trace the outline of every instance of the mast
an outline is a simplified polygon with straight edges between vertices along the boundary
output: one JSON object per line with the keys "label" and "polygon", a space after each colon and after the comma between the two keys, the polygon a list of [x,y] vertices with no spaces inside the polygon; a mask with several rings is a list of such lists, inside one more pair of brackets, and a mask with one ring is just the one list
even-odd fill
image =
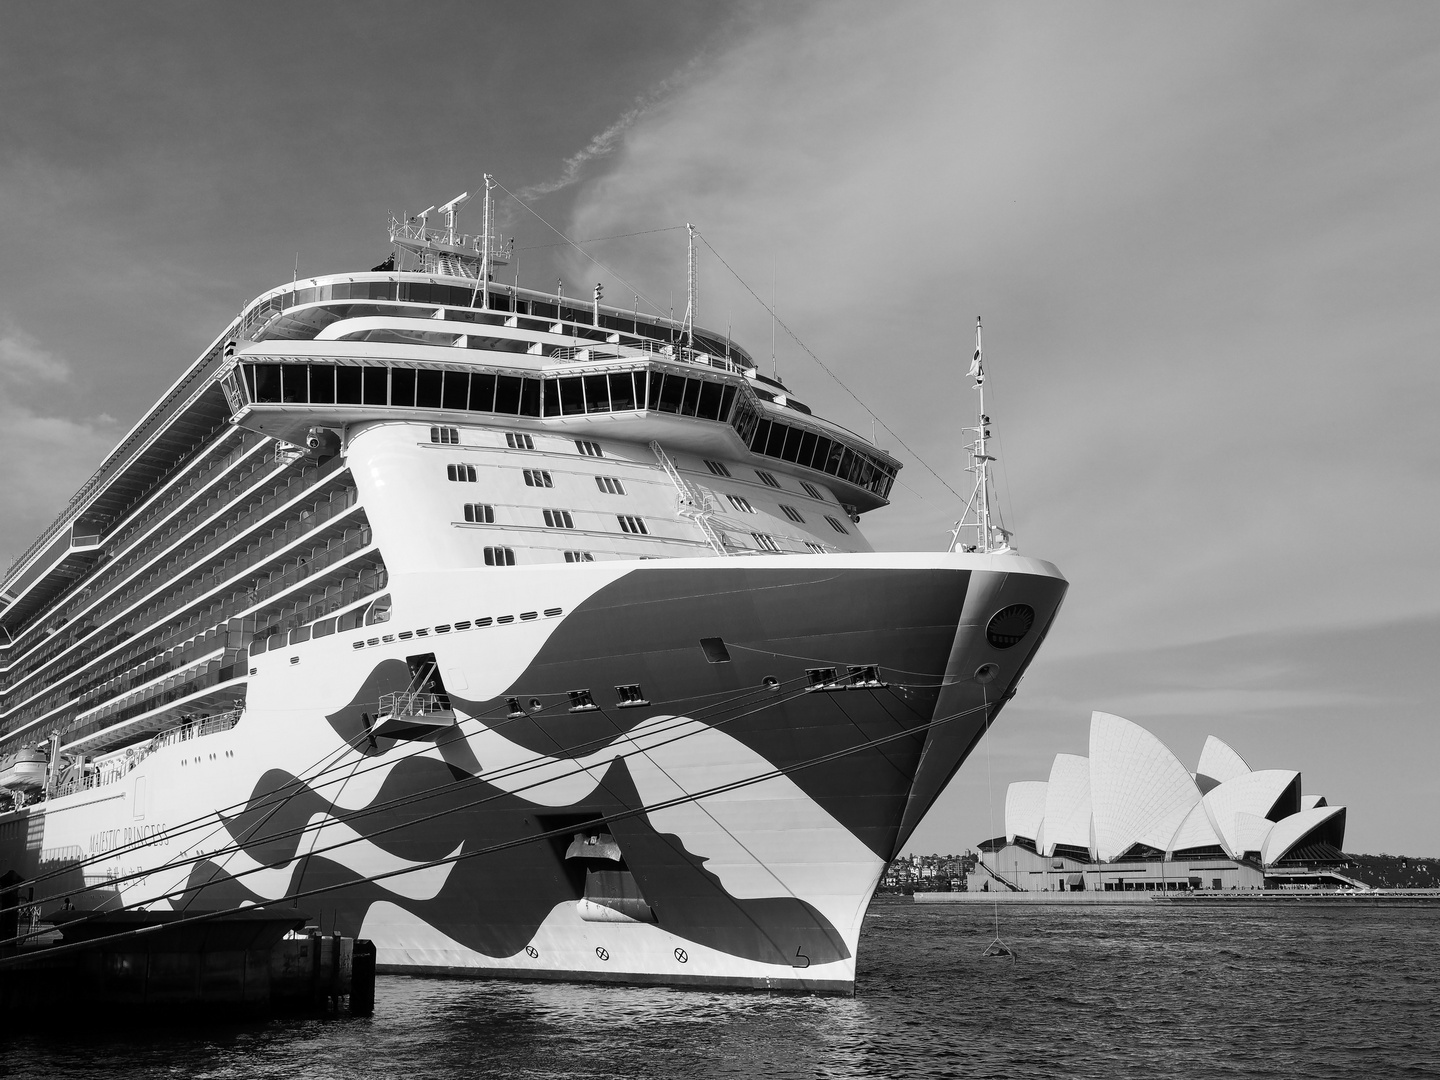
{"label": "mast", "polygon": [[[988,453],[988,441],[990,437],[990,419],[985,410],[984,393],[985,374],[983,364],[981,320],[977,316],[975,352],[967,376],[973,378],[978,402],[978,421],[976,426],[962,429],[975,432],[975,438],[967,448],[971,461],[967,470],[975,475],[975,484],[971,497],[953,530],[950,550],[980,553],[997,553],[1013,550],[1010,542],[1011,534],[998,521],[998,512],[991,506],[992,490],[990,463],[997,459]],[[968,530],[974,530],[975,544],[962,544],[962,535]]]}
{"label": "mast", "polygon": [[482,239],[481,262],[479,280],[479,286],[481,294],[481,310],[488,310],[488,285],[490,266],[491,226],[492,205],[491,190],[495,183],[491,174],[484,174]]}
{"label": "mast", "polygon": [[688,247],[688,299],[685,319],[687,340],[687,346],[693,349],[694,345],[694,336],[693,332],[695,315],[697,282],[696,276],[695,237],[695,226],[687,222],[686,226],[689,240]]}

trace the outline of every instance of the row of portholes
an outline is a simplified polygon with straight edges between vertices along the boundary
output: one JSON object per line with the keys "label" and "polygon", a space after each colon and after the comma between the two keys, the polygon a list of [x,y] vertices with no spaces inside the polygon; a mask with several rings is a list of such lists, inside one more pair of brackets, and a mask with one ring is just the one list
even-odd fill
{"label": "row of portholes", "polygon": [[[541,617],[541,612],[529,611],[514,615],[505,615],[493,618],[485,617],[473,620],[463,620],[450,624],[442,624],[432,627],[407,630],[352,642],[352,649],[358,650],[399,641],[406,641],[489,627],[493,625],[507,625],[534,621]],[[543,618],[557,618],[563,614],[563,608],[553,607],[543,610]]]}
{"label": "row of portholes", "polygon": [[[679,963],[684,964],[688,962],[688,954],[685,949],[677,947],[673,951],[674,958]],[[602,946],[597,946],[594,951],[598,959],[604,962],[608,962],[610,955],[607,949]],[[539,950],[532,945],[526,945],[524,952],[532,959],[538,959],[540,955]]]}

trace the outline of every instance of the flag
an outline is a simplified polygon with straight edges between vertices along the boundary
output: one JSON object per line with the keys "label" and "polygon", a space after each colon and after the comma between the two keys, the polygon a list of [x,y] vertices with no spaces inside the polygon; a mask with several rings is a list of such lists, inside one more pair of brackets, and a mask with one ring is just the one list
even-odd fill
{"label": "flag", "polygon": [[983,382],[984,376],[982,363],[981,330],[980,320],[977,316],[976,337],[976,345],[971,366],[967,373],[967,377],[973,377],[979,382]]}

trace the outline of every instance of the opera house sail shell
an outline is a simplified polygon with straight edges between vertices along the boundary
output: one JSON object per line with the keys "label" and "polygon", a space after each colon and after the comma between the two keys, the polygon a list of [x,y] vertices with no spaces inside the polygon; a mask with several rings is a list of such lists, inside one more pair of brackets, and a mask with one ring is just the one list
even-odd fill
{"label": "opera house sail shell", "polygon": [[1300,772],[1288,769],[1252,770],[1236,751],[1214,735],[1208,736],[1193,774],[1150,732],[1123,717],[1096,711],[1091,718],[1088,757],[1057,754],[1048,781],[1017,781],[1007,790],[1005,835],[980,845],[987,867],[1009,887],[1025,891],[1093,889],[1163,891],[1257,887],[1268,884],[1355,884],[1343,874],[1345,807],[1328,805],[1323,796],[1304,794]]}

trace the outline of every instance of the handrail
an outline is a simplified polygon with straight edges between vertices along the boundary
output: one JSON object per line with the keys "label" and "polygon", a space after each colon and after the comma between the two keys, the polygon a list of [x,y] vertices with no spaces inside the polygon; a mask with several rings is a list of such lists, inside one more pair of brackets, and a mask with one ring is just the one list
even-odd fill
{"label": "handrail", "polygon": [[378,713],[383,716],[397,717],[451,712],[451,705],[448,696],[429,693],[403,691],[382,695],[378,702]]}
{"label": "handrail", "polygon": [[57,786],[53,796],[57,797],[104,786],[123,778],[146,758],[159,749],[197,738],[233,729],[239,722],[241,710],[235,709],[200,719],[198,723],[185,723],[162,732],[141,747],[133,748],[100,764],[97,770],[69,780]]}

